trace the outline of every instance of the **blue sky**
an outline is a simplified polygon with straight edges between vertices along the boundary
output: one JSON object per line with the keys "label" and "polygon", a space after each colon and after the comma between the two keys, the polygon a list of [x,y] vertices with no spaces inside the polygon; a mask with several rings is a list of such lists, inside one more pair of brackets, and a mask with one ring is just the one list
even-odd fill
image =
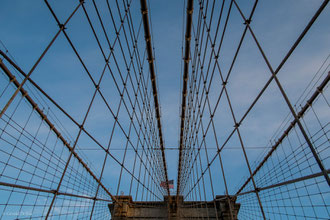
{"label": "blue sky", "polygon": [[[149,4],[152,21],[152,34],[155,51],[158,89],[161,108],[165,147],[179,147],[180,101],[182,85],[182,38],[184,27],[184,1],[172,0],[165,1],[151,0]],[[58,29],[56,22],[43,1],[1,0],[0,17],[0,39],[23,70],[28,72]],[[30,77],[42,88],[74,118],[81,122],[93,94],[94,88],[65,38],[62,33]],[[321,0],[295,0],[265,1],[259,3],[252,21],[251,26],[274,69],[277,67],[322,2]],[[328,5],[279,73],[278,77],[292,103],[296,102],[330,52],[330,31],[328,23],[330,12]],[[227,86],[236,117],[241,118],[247,108],[271,75],[250,33],[247,33]],[[274,81],[241,126],[241,131],[246,147],[263,147],[268,145],[271,138],[289,112],[287,107]],[[83,59],[95,79],[99,78],[105,64],[81,8],[67,25],[67,32]],[[248,172],[241,151],[234,148],[240,147],[237,137],[228,143],[230,149],[224,150],[222,156],[230,193],[234,193],[243,176],[247,176]],[[106,146],[108,141],[110,129],[115,122],[98,94],[85,126],[94,137]],[[222,72],[227,72],[244,28],[244,23],[235,7],[232,12],[220,57]],[[233,128],[233,123],[226,100],[222,98],[214,119],[219,140],[220,146]],[[98,159],[104,154],[98,148],[86,135],[82,135],[78,142],[79,148],[93,148],[93,151],[84,151],[86,157],[99,173],[103,160]],[[78,1],[48,1],[62,22],[68,17],[76,5]],[[115,85],[107,72],[101,85],[105,96],[113,106],[118,106],[119,98]],[[119,174],[119,168],[114,161],[108,160],[104,183],[116,194],[116,179]],[[178,151],[169,149],[166,153],[169,177],[177,182]],[[53,106],[47,102],[56,116],[71,136],[75,137],[78,131],[77,127]],[[217,160],[210,170],[214,173],[215,194],[224,194],[224,188]],[[211,108],[213,109],[221,85],[220,76],[216,75],[210,91]],[[132,1],[132,16],[137,30],[141,18],[138,1]],[[321,120],[329,122],[329,110],[325,102],[316,107]],[[121,148],[127,143],[125,138],[119,130],[115,135],[112,145]],[[238,3],[247,17],[254,1],[239,0]],[[252,164],[264,149],[249,149],[247,154]],[[215,154],[215,139],[210,135],[206,138],[210,155]],[[86,0],[86,7],[92,20],[96,24],[96,13],[92,10],[90,1]],[[138,41],[141,54],[145,48],[142,29]],[[122,122],[127,132],[129,126],[127,117],[123,116]],[[110,20],[105,7],[100,7],[100,12]],[[118,61],[120,68],[125,69],[124,62],[119,56]],[[122,151],[113,151],[114,156],[122,157]],[[115,34],[109,27],[109,39],[114,38]],[[106,39],[100,35],[101,43],[106,48]],[[101,25],[95,25],[96,31],[101,34]],[[132,159],[134,151],[129,151],[127,157]],[[128,159],[127,166],[132,168],[132,160]],[[129,175],[124,175],[123,181],[129,181]],[[0,103],[2,107],[7,98],[2,98]],[[207,192],[207,200],[212,198],[210,191]],[[316,121],[311,119],[310,125],[311,129]],[[205,154],[202,153],[204,165],[206,164]],[[150,84],[150,79],[145,75],[145,80]],[[126,193],[128,189],[124,185],[122,190]],[[120,51],[117,45],[114,51]],[[111,25],[109,20],[104,25]],[[123,108],[120,113],[125,115]],[[327,90],[325,96],[330,95]],[[195,4],[195,13],[198,8]],[[148,65],[144,64],[146,71]],[[218,8],[214,11],[219,12]]]}

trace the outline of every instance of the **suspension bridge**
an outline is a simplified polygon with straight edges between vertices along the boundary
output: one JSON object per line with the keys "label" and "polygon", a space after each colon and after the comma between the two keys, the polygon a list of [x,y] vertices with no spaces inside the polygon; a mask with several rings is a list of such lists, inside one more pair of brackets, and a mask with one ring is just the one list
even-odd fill
{"label": "suspension bridge", "polygon": [[[46,0],[37,2],[25,1],[1,2],[0,69],[0,219],[267,219],[330,219],[330,206],[329,85],[330,73],[329,34],[329,0],[301,1],[186,0],[181,1],[113,0],[87,0],[57,1]],[[174,45],[178,54],[160,53],[171,49]],[[168,8],[181,12],[176,15],[167,12]],[[180,65],[167,62],[176,59]],[[169,18],[163,20],[159,18],[162,14]]]}

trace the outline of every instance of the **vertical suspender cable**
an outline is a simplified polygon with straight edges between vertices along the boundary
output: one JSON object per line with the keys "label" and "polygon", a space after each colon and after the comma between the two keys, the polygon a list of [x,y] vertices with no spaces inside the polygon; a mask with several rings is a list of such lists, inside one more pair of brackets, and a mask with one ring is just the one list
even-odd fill
{"label": "vertical suspender cable", "polygon": [[157,90],[156,79],[154,64],[154,60],[151,42],[151,38],[149,22],[147,3],[146,0],[140,0],[141,6],[141,10],[142,16],[145,35],[145,39],[146,43],[148,59],[149,65],[150,75],[152,86],[153,93],[154,97],[154,104],[157,122],[159,137],[163,163],[165,178],[166,185],[168,196],[170,196],[170,193],[168,183],[168,178],[166,161],[164,149],[164,144],[163,139],[161,122],[160,115],[160,110],[159,106]]}
{"label": "vertical suspender cable", "polygon": [[187,90],[188,74],[189,70],[190,50],[190,46],[191,36],[192,24],[193,4],[193,0],[188,0],[187,4],[186,25],[185,42],[184,63],[183,82],[181,112],[180,134],[179,151],[178,175],[177,180],[177,197],[180,193],[181,172],[182,152],[183,148],[184,130],[185,117],[186,103]]}

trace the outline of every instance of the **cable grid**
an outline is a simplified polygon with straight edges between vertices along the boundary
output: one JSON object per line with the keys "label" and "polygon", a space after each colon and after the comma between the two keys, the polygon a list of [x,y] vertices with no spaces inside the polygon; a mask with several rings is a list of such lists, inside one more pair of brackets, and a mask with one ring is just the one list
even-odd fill
{"label": "cable grid", "polygon": [[[290,75],[287,65],[294,62],[294,56],[310,33],[314,32],[313,26],[327,12],[329,0],[318,1],[311,16],[305,19],[303,27],[286,48],[285,52],[276,63],[258,27],[262,18],[260,12],[265,5],[264,1],[221,0],[185,0],[183,11],[181,67],[181,87],[178,146],[172,147],[165,144],[166,134],[162,132],[164,126],[158,88],[155,46],[158,42],[154,37],[150,10],[155,2],[144,0],[90,0],[68,1],[64,10],[54,1],[45,0],[39,3],[47,13],[50,28],[43,48],[35,48],[39,56],[29,67],[0,40],[0,219],[111,219],[108,205],[117,201],[119,195],[131,195],[134,201],[163,201],[164,196],[181,196],[194,207],[206,207],[210,200],[216,204],[217,195],[223,195],[229,206],[231,219],[235,219],[231,199],[240,204],[238,219],[330,219],[330,196],[329,103],[330,55],[323,59],[323,63],[305,78],[296,82],[303,90],[295,89],[293,84],[288,84],[283,75]],[[165,158],[170,150],[178,153],[176,188],[174,193],[170,191],[169,183],[172,158]],[[245,88],[253,86],[253,93],[246,94]],[[198,219],[209,219],[201,213]],[[224,219],[217,215],[215,219]]]}

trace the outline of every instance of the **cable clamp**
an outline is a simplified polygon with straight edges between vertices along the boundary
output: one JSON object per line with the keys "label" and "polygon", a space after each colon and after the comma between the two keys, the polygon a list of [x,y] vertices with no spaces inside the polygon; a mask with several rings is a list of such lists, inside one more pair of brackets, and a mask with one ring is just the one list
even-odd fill
{"label": "cable clamp", "polygon": [[59,24],[59,26],[61,30],[65,30],[66,28],[64,24]]}
{"label": "cable clamp", "polygon": [[146,8],[145,10],[141,10],[142,14],[144,15],[148,13],[148,10]]}
{"label": "cable clamp", "polygon": [[245,19],[244,25],[250,25],[251,21],[251,19],[247,19],[246,21]]}

